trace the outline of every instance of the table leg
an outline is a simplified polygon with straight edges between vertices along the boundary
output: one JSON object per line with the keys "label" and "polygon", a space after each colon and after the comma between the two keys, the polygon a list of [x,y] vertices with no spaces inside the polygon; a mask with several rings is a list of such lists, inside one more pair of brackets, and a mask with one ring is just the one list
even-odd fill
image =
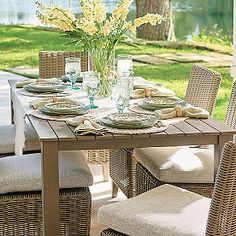
{"label": "table leg", "polygon": [[11,124],[14,124],[14,111],[13,107],[12,92],[12,88],[10,88],[10,110],[11,120]]}
{"label": "table leg", "polygon": [[51,142],[42,142],[42,164],[41,162],[42,170],[42,181],[43,185],[42,192],[43,216],[44,236],[57,236],[60,234],[59,231],[59,181],[58,158],[58,142]]}
{"label": "table leg", "polygon": [[233,139],[233,134],[229,134],[227,135],[220,135],[218,138],[218,145],[215,145],[214,148],[214,176],[216,177],[217,172],[219,165],[221,155],[222,151],[223,148],[226,142],[234,140]]}

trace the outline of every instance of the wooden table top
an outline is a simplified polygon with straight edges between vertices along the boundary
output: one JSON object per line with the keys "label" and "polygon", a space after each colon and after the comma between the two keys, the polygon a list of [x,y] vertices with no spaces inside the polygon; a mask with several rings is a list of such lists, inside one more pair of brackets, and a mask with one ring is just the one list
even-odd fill
{"label": "wooden table top", "polygon": [[[166,130],[160,133],[132,135],[116,134],[107,133],[103,135],[89,135],[83,136],[75,135],[74,131],[74,127],[67,125],[66,122],[44,120],[38,119],[32,116],[28,115],[28,118],[38,135],[40,141],[55,141],[62,142],[71,141],[77,142],[83,144],[87,143],[84,148],[104,148],[104,146],[108,145],[106,148],[111,148],[108,144],[112,145],[113,148],[112,142],[114,144],[114,148],[119,148],[132,146],[133,147],[140,146],[150,146],[152,140],[159,140],[164,138],[171,140],[170,146],[178,144],[178,140],[182,138],[186,139],[185,145],[187,145],[189,139],[189,144],[195,144],[193,143],[202,144],[206,144],[215,143],[214,139],[218,136],[223,135],[231,135],[236,133],[236,130],[211,118],[205,119],[190,119],[190,118],[168,126]],[[192,142],[192,136],[196,141]],[[209,140],[205,143],[207,138]],[[95,145],[97,141],[98,145]]]}

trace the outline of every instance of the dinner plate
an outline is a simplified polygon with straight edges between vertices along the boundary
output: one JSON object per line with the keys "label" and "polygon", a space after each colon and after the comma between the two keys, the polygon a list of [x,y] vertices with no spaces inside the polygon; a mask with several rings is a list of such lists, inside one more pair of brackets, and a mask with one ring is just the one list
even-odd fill
{"label": "dinner plate", "polygon": [[86,106],[84,104],[75,102],[51,102],[53,103],[49,103],[45,104],[45,108],[46,108],[53,111],[64,112],[64,111],[66,112],[72,110],[77,110],[82,109]]}
{"label": "dinner plate", "polygon": [[105,125],[109,127],[124,129],[139,129],[152,127],[158,120],[159,119],[155,116],[146,115],[142,114],[132,113],[114,113],[100,119],[100,122]]}
{"label": "dinner plate", "polygon": [[32,83],[34,84],[25,85],[23,88],[26,90],[30,92],[37,93],[56,93],[63,92],[65,88],[65,86],[57,84],[49,83]]}
{"label": "dinner plate", "polygon": [[39,107],[39,111],[47,115],[54,116],[73,116],[82,115],[86,114],[89,109],[89,107],[84,107],[81,109],[66,110],[60,111],[51,110],[47,108],[44,106],[40,108]]}
{"label": "dinner plate", "polygon": [[156,97],[154,98],[149,98],[142,100],[138,103],[139,106],[144,109],[153,111],[158,109],[167,108],[172,108],[179,104],[181,104],[183,101],[180,99],[176,97]]}

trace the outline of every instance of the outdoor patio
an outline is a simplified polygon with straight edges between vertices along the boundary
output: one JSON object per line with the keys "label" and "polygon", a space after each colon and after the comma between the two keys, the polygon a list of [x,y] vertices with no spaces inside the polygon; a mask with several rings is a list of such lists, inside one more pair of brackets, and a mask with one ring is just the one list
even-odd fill
{"label": "outdoor patio", "polygon": [[[224,6],[220,3],[213,5],[211,1],[185,4],[181,1],[157,0],[143,1],[122,0],[116,1],[82,0],[74,7],[74,0],[68,2],[70,8],[66,8],[66,1],[62,5],[45,2],[28,3],[29,17],[22,16],[23,25],[5,25],[6,21],[0,11],[0,100],[0,236],[42,236],[99,236],[169,236],[200,235],[211,236],[236,235],[235,221],[236,189],[236,80],[236,17],[236,1],[229,0]],[[202,28],[203,20],[207,26],[212,19],[205,16],[197,20],[197,25],[190,35],[187,26],[195,25],[197,6],[199,13],[206,13],[203,8],[211,7],[212,15],[232,13],[232,30],[221,29],[217,24],[209,30]],[[182,7],[192,8],[192,18],[178,11]],[[179,33],[185,29],[188,40],[179,39]],[[184,17],[183,28],[179,27],[180,17]],[[31,19],[35,26],[26,24]]]}

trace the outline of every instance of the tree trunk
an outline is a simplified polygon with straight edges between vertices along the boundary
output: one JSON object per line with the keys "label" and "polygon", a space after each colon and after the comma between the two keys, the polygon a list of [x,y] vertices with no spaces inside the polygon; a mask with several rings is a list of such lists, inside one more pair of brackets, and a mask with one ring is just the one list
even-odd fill
{"label": "tree trunk", "polygon": [[149,23],[142,26],[137,29],[137,37],[140,38],[150,40],[165,40],[170,39],[172,19],[171,0],[136,0],[137,12],[137,17],[140,17],[148,13],[157,13],[162,15],[167,18],[166,20],[159,25],[155,26],[151,26]]}

